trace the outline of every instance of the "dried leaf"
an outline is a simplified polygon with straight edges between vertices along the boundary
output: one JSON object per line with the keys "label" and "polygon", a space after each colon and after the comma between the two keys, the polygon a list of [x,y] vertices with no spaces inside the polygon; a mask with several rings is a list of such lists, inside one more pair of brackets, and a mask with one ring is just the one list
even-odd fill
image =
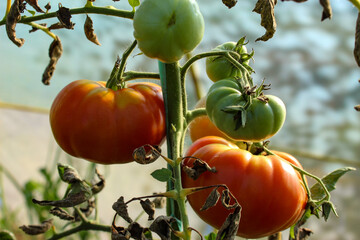
{"label": "dried leaf", "polygon": [[58,164],[58,172],[61,179],[63,181],[70,184],[82,181],[82,180],[79,175],[76,169],[68,165]]}
{"label": "dried leaf", "polygon": [[155,208],[160,209],[165,207],[166,205],[166,198],[164,197],[158,197],[154,198],[153,202],[155,206]]}
{"label": "dried leaf", "polygon": [[66,27],[62,24],[63,23],[58,22],[53,24],[47,29],[51,30],[62,29]]}
{"label": "dried leaf", "polygon": [[360,111],[360,105],[357,105],[354,107],[356,111]]}
{"label": "dried leaf", "polygon": [[211,167],[205,162],[200,159],[195,159],[195,161],[193,163],[193,167],[191,168],[187,166],[183,166],[183,170],[187,175],[189,177],[195,180],[203,173],[207,171],[209,171],[215,173],[216,171],[217,170],[213,167]]}
{"label": "dried leaf", "polygon": [[49,1],[44,7],[47,11],[47,12],[51,9],[51,5]]}
{"label": "dried leaf", "polygon": [[99,46],[101,45],[99,41],[98,40],[97,36],[94,32],[93,26],[93,22],[91,18],[87,15],[86,20],[84,26],[84,31],[87,39],[92,42]]}
{"label": "dried leaf", "polygon": [[100,180],[100,181],[92,186],[92,194],[94,195],[98,193],[103,189],[104,189],[105,185],[105,178],[99,173],[98,169],[95,169],[96,174]]}
{"label": "dried leaf", "polygon": [[151,221],[149,220],[154,220],[155,208],[155,204],[148,199],[147,198],[144,202],[144,200],[140,200],[140,203],[143,209],[148,215],[148,220]]}
{"label": "dried leaf", "polygon": [[137,163],[142,164],[148,164],[152,163],[160,157],[161,151],[160,147],[155,145],[153,146],[145,145],[135,149],[133,152],[133,158]]}
{"label": "dried leaf", "polygon": [[117,214],[123,218],[125,220],[130,223],[134,221],[129,217],[127,209],[127,206],[124,201],[124,197],[122,195],[112,206],[113,210],[115,210]]}
{"label": "dried leaf", "polygon": [[53,219],[49,219],[42,222],[41,225],[25,225],[18,227],[27,234],[30,235],[35,235],[42,234],[49,230],[53,225]]}
{"label": "dried leaf", "polygon": [[226,189],[222,192],[221,197],[221,201],[224,207],[229,210],[230,209],[232,209],[238,206],[238,204],[236,200],[235,199],[234,204],[231,204],[231,200],[234,198],[230,195],[230,193],[228,189]]}
{"label": "dried leaf", "polygon": [[175,223],[178,221],[174,218],[169,216],[160,216],[156,218],[150,226],[149,229],[157,234],[158,234],[161,239],[162,240],[170,240],[171,238],[171,232],[172,228],[171,227],[171,223]]}
{"label": "dried leaf", "polygon": [[276,30],[276,23],[274,11],[274,8],[277,2],[277,0],[258,0],[253,11],[261,15],[261,26],[262,26],[266,29],[266,33],[261,37],[255,40],[258,41],[266,41],[271,38],[272,38]]}
{"label": "dried leaf", "polygon": [[9,38],[13,43],[19,47],[21,47],[24,43],[26,41],[22,38],[17,38],[15,28],[17,23],[21,18],[21,12],[23,11],[24,7],[23,0],[15,0],[11,7],[9,12],[6,18],[6,31]]}
{"label": "dried leaf", "polygon": [[330,3],[330,1],[328,0],[320,0],[320,4],[322,5],[323,9],[321,21],[323,21],[328,18],[331,19],[332,15],[332,9]]}
{"label": "dried leaf", "polygon": [[44,72],[42,77],[42,81],[45,85],[49,85],[50,84],[50,80],[52,77],[56,67],[56,65],[58,61],[62,54],[62,50],[63,51],[61,42],[59,38],[58,38],[52,42],[49,49],[49,53],[50,61]]}
{"label": "dried leaf", "polygon": [[201,207],[200,211],[204,211],[216,205],[218,201],[220,198],[220,193],[218,192],[218,188],[214,188],[209,195],[206,200],[203,206]]}
{"label": "dried leaf", "polygon": [[70,29],[74,29],[74,26],[75,24],[71,22],[71,16],[70,9],[62,6],[63,5],[59,4],[59,10],[55,13],[57,13],[57,18],[59,19],[60,23],[64,25],[65,28]]}
{"label": "dried leaf", "polygon": [[44,13],[44,12],[40,7],[38,4],[38,1],[36,0],[25,0],[28,4],[34,8],[37,12]]}
{"label": "dried leaf", "polygon": [[111,238],[113,240],[126,240],[130,239],[131,235],[131,234],[128,230],[121,227],[117,227],[113,225],[112,227]]}
{"label": "dried leaf", "polygon": [[355,46],[353,52],[355,59],[359,67],[360,67],[360,13],[358,13],[357,21],[356,22],[355,39]]}
{"label": "dried leaf", "polygon": [[[87,217],[91,215],[91,214],[95,209],[96,205],[95,200],[88,200],[87,202],[87,206],[84,208],[80,208],[80,211]],[[75,211],[74,213],[75,221],[81,221],[81,219],[77,212]]]}
{"label": "dried leaf", "polygon": [[219,230],[218,234],[217,235],[216,240],[231,240],[235,239],[238,228],[240,222],[241,212],[241,207],[239,206],[237,206],[234,211],[233,213],[229,214],[229,215]]}
{"label": "dried leaf", "polygon": [[139,223],[135,222],[133,222],[128,226],[128,230],[130,233],[132,238],[136,240],[142,240],[146,239],[144,234],[145,230]]}
{"label": "dried leaf", "polygon": [[237,2],[237,0],[223,0],[221,1],[225,4],[223,5],[226,5],[229,9],[235,6]]}
{"label": "dried leaf", "polygon": [[76,220],[75,219],[75,217],[69,214],[69,213],[62,209],[58,207],[56,207],[49,210],[50,214],[51,214],[58,217],[63,220],[72,221]]}
{"label": "dried leaf", "polygon": [[310,229],[306,228],[299,227],[297,224],[294,229],[294,236],[293,240],[305,240],[309,239],[310,235],[313,233]]}

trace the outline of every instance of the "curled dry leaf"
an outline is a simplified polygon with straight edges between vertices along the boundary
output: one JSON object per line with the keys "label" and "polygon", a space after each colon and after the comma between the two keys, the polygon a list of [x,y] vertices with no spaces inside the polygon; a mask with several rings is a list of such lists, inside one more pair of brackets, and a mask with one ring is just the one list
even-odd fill
{"label": "curled dry leaf", "polygon": [[[155,206],[155,208],[160,209],[165,207],[166,205],[166,198],[164,197],[158,197],[154,198],[153,202]],[[154,194],[156,194],[155,192]]]}
{"label": "curled dry leaf", "polygon": [[[96,205],[95,200],[88,200],[87,202],[87,206],[84,208],[80,208],[80,210],[82,213],[83,214],[87,217],[91,215],[91,214],[95,209]],[[78,213],[75,211],[74,213],[75,221],[81,221],[81,219]]]}
{"label": "curled dry leaf", "polygon": [[36,0],[25,0],[28,4],[34,8],[37,12],[44,13],[44,12],[38,4],[38,1]]}
{"label": "curled dry leaf", "polygon": [[225,4],[223,5],[226,5],[229,9],[235,6],[237,2],[237,0],[223,0],[221,1]]}
{"label": "curled dry leaf", "polygon": [[261,15],[261,26],[262,26],[266,29],[266,33],[261,37],[255,40],[258,41],[266,41],[273,37],[274,34],[276,30],[276,23],[274,11],[274,8],[277,2],[277,0],[258,0],[253,11]]}
{"label": "curled dry leaf", "polygon": [[61,29],[65,28],[63,24],[59,22],[53,24],[47,29],[52,30]]}
{"label": "curled dry leaf", "polygon": [[94,31],[93,26],[93,22],[91,18],[87,15],[86,20],[84,26],[84,31],[87,39],[92,42],[99,46],[101,45],[99,41],[98,40],[97,36]]}
{"label": "curled dry leaf", "polygon": [[358,13],[357,21],[356,22],[355,39],[355,46],[353,52],[354,56],[358,66],[360,67],[360,13]]}
{"label": "curled dry leaf", "polygon": [[69,213],[62,209],[58,207],[56,207],[49,210],[50,214],[51,214],[58,217],[63,220],[72,221],[76,220],[75,219],[75,217],[69,214]]}
{"label": "curled dry leaf", "polygon": [[171,225],[172,223],[176,223],[178,221],[174,218],[169,216],[160,216],[156,218],[150,226],[149,229],[157,234],[158,234],[161,239],[162,240],[170,240],[171,238],[171,232],[172,230]]}
{"label": "curled dry leaf", "polygon": [[130,233],[132,238],[136,240],[145,240],[145,233],[144,235],[145,230],[139,223],[135,222],[133,222],[128,226],[128,230]]}
{"label": "curled dry leaf", "polygon": [[130,223],[134,221],[129,217],[129,215],[127,209],[127,205],[124,201],[124,197],[122,195],[112,206],[113,210],[120,216],[125,220]]}
{"label": "curled dry leaf", "polygon": [[51,9],[51,5],[49,1],[45,6],[44,8],[48,11],[47,12]]}
{"label": "curled dry leaf", "polygon": [[70,184],[82,181],[82,180],[79,175],[76,169],[68,165],[58,164],[58,169],[59,175],[62,181],[63,181]]}
{"label": "curled dry leaf", "polygon": [[40,225],[25,225],[18,227],[27,234],[30,235],[35,235],[42,234],[49,230],[53,225],[53,219],[43,221]]}
{"label": "curled dry leaf", "polygon": [[332,9],[330,3],[330,1],[328,0],[320,0],[320,4],[322,5],[323,9],[321,21],[323,21],[328,18],[331,19],[332,15]]}
{"label": "curled dry leaf", "polygon": [[218,201],[220,198],[220,192],[219,194],[218,189],[217,187],[213,189],[207,198],[205,203],[204,204],[201,208],[201,209],[199,210],[204,211],[216,205]]}
{"label": "curled dry leaf", "polygon": [[149,220],[154,220],[155,208],[155,204],[148,199],[147,198],[144,202],[144,200],[140,200],[140,203],[143,209],[148,215],[148,220],[151,221]]}
{"label": "curled dry leaf", "polygon": [[216,240],[224,239],[228,240],[232,240],[235,239],[238,228],[240,222],[241,212],[241,207],[239,206],[237,206],[234,211],[233,213],[229,214],[229,215],[219,230],[218,234],[217,235]]}
{"label": "curled dry leaf", "polygon": [[113,225],[112,228],[111,235],[111,239],[114,240],[126,240],[130,239],[131,235],[131,233],[126,229],[121,227],[117,227]]}
{"label": "curled dry leaf", "polygon": [[133,152],[133,160],[140,164],[148,164],[152,163],[158,159],[161,155],[161,150],[159,146],[154,145],[154,146],[149,145],[145,145],[135,149]]}
{"label": "curled dry leaf", "polygon": [[[230,209],[232,209],[238,206],[239,205],[237,201],[233,196],[234,195],[231,195],[229,190],[227,189],[226,189],[222,192],[221,197],[221,201],[224,207],[229,210]],[[230,203],[233,202],[233,204]]]}
{"label": "curled dry leaf", "polygon": [[[203,173],[207,171],[209,171],[215,173],[216,171],[216,169],[212,167],[211,167],[205,162],[200,159],[195,159],[194,163],[192,168],[189,167],[184,165],[182,168],[183,168],[183,170],[187,175],[189,177],[195,180]],[[188,158],[190,157],[186,157],[183,159]]]}
{"label": "curled dry leaf", "polygon": [[74,26],[75,24],[71,22],[71,16],[70,9],[62,6],[63,5],[59,4],[59,10],[55,13],[57,13],[57,18],[59,19],[60,23],[64,25],[65,28],[70,29],[74,29]]}
{"label": "curled dry leaf", "polygon": [[20,47],[24,44],[25,40],[22,38],[17,38],[15,28],[18,21],[20,21],[21,17],[21,12],[23,11],[24,7],[23,0],[15,0],[11,7],[9,12],[6,18],[6,31],[9,38],[13,43],[19,47]]}
{"label": "curled dry leaf", "polygon": [[99,173],[98,169],[95,169],[96,174],[100,180],[100,181],[93,185],[92,188],[92,193],[93,195],[99,193],[103,188],[104,190],[105,185],[105,181],[106,183],[104,176]]}
{"label": "curled dry leaf", "polygon": [[306,228],[299,227],[296,225],[294,229],[294,234],[295,238],[292,240],[305,240],[309,239],[310,235],[313,233],[310,229]]}
{"label": "curled dry leaf", "polygon": [[44,72],[42,77],[42,81],[45,85],[49,85],[50,84],[50,80],[52,77],[56,67],[56,65],[58,61],[61,56],[63,51],[61,42],[59,38],[58,38],[52,42],[49,49],[49,53],[50,61]]}

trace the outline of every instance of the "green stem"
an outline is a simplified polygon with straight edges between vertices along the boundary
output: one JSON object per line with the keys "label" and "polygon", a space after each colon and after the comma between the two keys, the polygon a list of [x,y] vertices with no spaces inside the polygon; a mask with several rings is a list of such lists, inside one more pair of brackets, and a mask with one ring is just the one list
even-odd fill
{"label": "green stem", "polygon": [[[89,7],[88,5],[85,6],[80,8],[76,8],[70,9],[70,14],[74,15],[79,14],[98,14],[112,16],[120,17],[129,19],[133,19],[134,15],[134,12],[132,11],[119,10],[111,6],[101,7],[97,7],[93,6]],[[23,16],[18,23],[30,23],[30,22],[42,20],[52,18],[56,18],[57,16],[57,12],[53,12],[49,13],[46,13],[33,16]],[[0,26],[6,24],[6,19],[4,19],[0,21]]]}
{"label": "green stem", "polygon": [[198,117],[207,115],[206,109],[204,108],[197,108],[199,109],[195,109],[191,111],[188,111],[186,115],[186,121],[188,125],[192,120],[193,120]]}
{"label": "green stem", "polygon": [[[166,116],[167,141],[168,157],[171,159],[175,160],[181,157],[186,126],[184,113],[187,111],[184,108],[186,99],[184,96],[184,80],[181,76],[179,63],[178,62],[166,64],[159,61],[159,68],[160,76],[164,99]],[[190,236],[188,216],[187,217],[185,202],[185,198],[179,195],[175,203],[172,199],[168,199],[167,210],[167,214],[182,220],[183,227],[184,239],[191,240]],[[181,164],[175,164],[175,167],[167,166],[173,170],[174,178],[175,182],[169,181],[167,188],[168,192],[173,189],[178,193],[182,192],[181,177]]]}
{"label": "green stem", "polygon": [[158,73],[146,72],[145,72],[128,71],[123,74],[123,81],[128,81],[136,79],[155,79],[160,80],[160,75]]}
{"label": "green stem", "polygon": [[55,40],[58,40],[58,37],[53,33],[46,27],[39,24],[38,24],[31,22],[30,23],[26,23],[26,24],[38,29],[41,30],[51,37]]}

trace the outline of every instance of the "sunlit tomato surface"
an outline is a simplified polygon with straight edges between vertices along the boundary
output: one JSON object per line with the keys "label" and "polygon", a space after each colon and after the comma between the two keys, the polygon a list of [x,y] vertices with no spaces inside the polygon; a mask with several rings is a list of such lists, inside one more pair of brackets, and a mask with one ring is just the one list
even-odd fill
{"label": "sunlit tomato surface", "polygon": [[165,136],[165,118],[164,105],[161,88],[157,85],[152,83],[129,83],[126,88],[120,89],[115,91],[105,87],[106,82],[98,82],[87,80],[79,80],[71,83],[62,90],[55,99],[50,110],[50,123],[55,138],[57,142],[64,151],[73,156],[85,159],[89,161],[103,164],[126,163],[133,160],[132,155],[134,149],[143,145],[148,144],[157,145],[161,144]]}
{"label": "sunlit tomato surface", "polygon": [[[193,180],[183,173],[182,178],[184,188],[213,185],[218,184],[226,184],[241,206],[242,207],[240,223],[237,235],[246,238],[258,238],[270,235],[288,228],[298,221],[304,212],[305,206],[307,202],[307,195],[300,176],[287,161],[292,163],[299,167],[302,167],[295,158],[285,153],[275,152],[278,156],[274,155],[262,156],[256,156],[245,150],[240,149],[235,145],[222,138],[209,136],[202,138],[194,142],[188,150],[185,156],[193,156],[201,159],[206,162],[212,167],[216,167],[216,173],[208,172],[202,173],[198,179]],[[211,190],[207,190],[197,192],[188,196],[189,203],[196,213],[207,223],[218,229],[220,228],[231,210],[226,210],[219,201],[216,206],[204,211],[200,210]],[[189,158],[184,160],[184,165],[191,167],[194,159]]]}
{"label": "sunlit tomato surface", "polygon": [[[190,122],[189,127],[189,131],[190,137],[192,141],[195,141],[200,138],[207,136],[219,136],[225,138],[227,138],[225,134],[223,133],[212,123],[207,115],[206,115],[195,118],[193,121]],[[207,98],[203,97],[196,103],[195,108],[195,109],[199,108],[203,108],[205,107],[206,99]]]}

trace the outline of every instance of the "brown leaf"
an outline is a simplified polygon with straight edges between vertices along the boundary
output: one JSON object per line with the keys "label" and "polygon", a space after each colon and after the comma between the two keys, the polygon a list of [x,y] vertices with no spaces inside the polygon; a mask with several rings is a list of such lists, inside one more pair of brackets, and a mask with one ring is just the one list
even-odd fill
{"label": "brown leaf", "polygon": [[360,67],[360,13],[358,13],[357,21],[356,22],[355,39],[355,44],[353,52],[355,59],[359,67]]}
{"label": "brown leaf", "polygon": [[56,65],[58,61],[62,54],[62,50],[63,51],[61,42],[59,38],[58,38],[52,42],[49,49],[49,53],[50,61],[44,72],[42,77],[42,81],[45,85],[49,85],[50,84],[50,80],[52,77],[56,67]]}
{"label": "brown leaf", "polygon": [[87,39],[92,42],[96,44],[97,45],[101,46],[100,42],[98,40],[97,36],[94,32],[93,26],[93,22],[91,18],[87,15],[86,20],[84,26],[84,31]]}
{"label": "brown leaf", "polygon": [[44,13],[44,12],[40,7],[38,4],[38,1],[36,0],[25,0],[28,4],[34,8],[37,12]]}
{"label": "brown leaf", "polygon": [[360,105],[357,105],[354,107],[356,111],[360,111]]}
{"label": "brown leaf", "polygon": [[153,146],[149,145],[145,145],[135,149],[133,152],[133,157],[134,161],[140,164],[148,164],[152,163],[158,159],[160,157],[161,151],[160,147],[155,145]]}
{"label": "brown leaf", "polygon": [[50,214],[51,214],[58,217],[63,220],[72,221],[76,220],[75,219],[75,217],[69,214],[69,213],[62,209],[58,207],[56,207],[49,210]]}
{"label": "brown leaf", "polygon": [[[183,167],[183,171],[187,174],[187,176],[195,180],[203,173],[207,171],[209,171],[215,173],[216,171],[217,170],[213,167],[210,167],[207,163],[201,160],[196,158],[194,162],[193,163],[193,167],[191,168],[187,166],[184,165]],[[189,157],[184,157],[187,158],[191,158]]]}
{"label": "brown leaf", "polygon": [[65,208],[69,207],[73,207],[82,203],[83,203],[88,200],[88,198],[84,192],[77,192],[79,193],[70,194],[65,198],[61,200],[53,201],[45,200],[41,201],[34,199],[32,199],[32,202],[39,205],[44,206],[64,207]]}
{"label": "brown leaf", "polygon": [[15,28],[18,21],[20,21],[21,17],[21,13],[24,9],[24,7],[23,0],[15,0],[11,7],[9,12],[6,18],[6,31],[9,38],[13,43],[19,47],[20,47],[24,44],[25,40],[22,38],[17,38]]}
{"label": "brown leaf", "polygon": [[216,205],[218,201],[220,198],[220,193],[218,192],[218,188],[214,188],[209,195],[206,200],[203,206],[201,207],[200,211],[204,211]]}
{"label": "brown leaf", "polygon": [[276,23],[274,11],[274,8],[277,2],[277,0],[258,0],[253,11],[261,15],[261,26],[262,26],[266,29],[266,33],[261,37],[255,40],[258,41],[266,41],[271,38],[272,38],[276,30]]}
{"label": "brown leaf", "polygon": [[175,223],[176,221],[176,219],[172,217],[166,216],[160,216],[156,218],[150,226],[149,229],[157,234],[158,234],[161,239],[162,240],[170,240],[171,238],[171,232],[172,228],[171,227],[171,223]]}
{"label": "brown leaf", "polygon": [[51,30],[62,29],[66,27],[62,24],[63,23],[58,22],[53,24],[47,29]]}
{"label": "brown leaf", "polygon": [[63,5],[59,4],[59,10],[55,13],[57,13],[57,17],[62,24],[63,24],[65,28],[70,29],[74,29],[74,26],[75,24],[71,22],[71,16],[70,9],[62,6]]}
{"label": "brown leaf", "polygon": [[[96,205],[95,200],[88,200],[87,202],[87,206],[84,208],[80,208],[80,211],[87,217],[91,215],[91,214],[95,209]],[[75,211],[74,213],[75,221],[81,221],[81,219],[78,213]]]}
{"label": "brown leaf", "polygon": [[328,0],[320,0],[320,4],[322,5],[323,9],[321,21],[323,21],[328,18],[331,19],[332,15],[332,9],[330,3],[330,1]]}
{"label": "brown leaf", "polygon": [[92,186],[92,193],[93,195],[99,193],[103,188],[104,190],[105,185],[105,181],[106,183],[104,176],[99,173],[98,169],[95,169],[96,174],[100,180],[100,181]]}
{"label": "brown leaf", "polygon": [[45,6],[44,8],[48,11],[47,12],[51,9],[51,5],[49,1]]}
{"label": "brown leaf", "polygon": [[113,240],[126,240],[130,239],[131,235],[131,234],[128,230],[121,227],[117,227],[113,225],[112,227],[111,238]]}
{"label": "brown leaf", "polygon": [[225,4],[223,5],[226,5],[229,9],[235,6],[237,2],[237,0],[223,0],[221,1]]}
{"label": "brown leaf", "polygon": [[140,203],[143,209],[148,215],[148,220],[151,221],[149,220],[154,220],[155,208],[155,204],[148,199],[147,198],[144,202],[144,200],[140,200]]}
{"label": "brown leaf", "polygon": [[165,207],[166,205],[166,198],[164,197],[158,197],[154,198],[153,202],[155,206],[155,208],[160,209]]}
{"label": "brown leaf", "polygon": [[49,230],[53,225],[53,221],[54,220],[50,219],[42,222],[41,225],[25,225],[18,227],[27,234],[30,235],[35,235],[42,234]]}
{"label": "brown leaf", "polygon": [[[230,193],[228,189],[226,189],[222,192],[221,197],[221,201],[224,207],[229,210],[230,209],[232,209],[238,206],[237,200],[233,198],[233,197]],[[231,200],[235,200],[233,202],[235,203],[231,204]]]}
{"label": "brown leaf", "polygon": [[229,215],[219,230],[218,234],[217,235],[216,240],[221,240],[219,239],[226,240],[231,240],[235,239],[238,228],[240,222],[241,212],[241,207],[239,206],[237,206],[234,211],[233,213],[229,214]]}
{"label": "brown leaf", "polygon": [[124,203],[124,198],[122,195],[112,206],[113,210],[115,210],[117,214],[123,218],[125,220],[130,223],[134,221],[129,217],[127,209],[127,206],[125,202]]}
{"label": "brown leaf", "polygon": [[138,223],[137,222],[133,222],[128,226],[128,230],[130,233],[132,238],[136,240],[142,240],[146,239],[144,233],[145,229]]}
{"label": "brown leaf", "polygon": [[309,239],[310,235],[313,233],[310,229],[306,228],[299,227],[299,226],[297,223],[294,228],[294,236],[295,236],[294,240],[305,240]]}

